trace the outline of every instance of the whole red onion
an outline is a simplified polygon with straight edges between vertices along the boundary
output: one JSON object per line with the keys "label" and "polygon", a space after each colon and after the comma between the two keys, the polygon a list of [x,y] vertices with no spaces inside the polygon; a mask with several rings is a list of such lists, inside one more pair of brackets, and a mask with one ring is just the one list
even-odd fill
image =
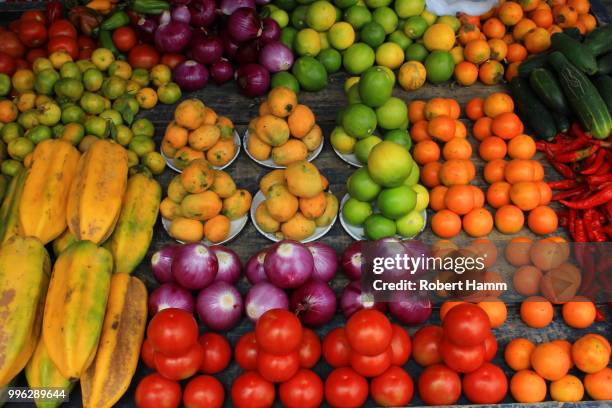
{"label": "whole red onion", "polygon": [[209,27],[215,22],[216,18],[216,10],[215,12],[216,5],[214,0],[194,0],[189,4],[189,8],[191,15],[191,24],[195,27]]}
{"label": "whole red onion", "polygon": [[231,63],[225,59],[221,59],[215,63],[210,67],[210,74],[215,83],[220,85],[229,81],[233,78],[234,72],[233,67]]}
{"label": "whole red onion", "polygon": [[218,271],[215,280],[219,281],[223,281],[230,284],[235,284],[240,277],[242,266],[239,257],[234,251],[227,247],[218,245],[210,247],[210,249],[217,257],[218,263]]}
{"label": "whole red onion", "polygon": [[242,93],[249,97],[263,96],[268,91],[270,84],[270,76],[268,71],[263,66],[254,63],[241,66],[236,72],[238,86]]}
{"label": "whole red onion", "polygon": [[274,73],[277,72],[289,70],[293,64],[294,60],[292,51],[280,41],[272,41],[264,45],[259,54],[259,63],[265,67],[269,71]]}
{"label": "whole red onion", "polygon": [[364,241],[357,241],[350,244],[344,251],[341,258],[341,264],[343,272],[352,280],[359,280],[361,277],[361,268],[363,260],[362,255],[362,249]]}
{"label": "whole red onion", "polygon": [[262,314],[271,309],[288,309],[289,305],[289,300],[287,294],[281,289],[266,281],[262,281],[251,287],[247,293],[245,300],[245,312],[248,318],[253,321],[257,321]]}
{"label": "whole red onion", "polygon": [[277,243],[268,249],[264,262],[264,268],[269,281],[280,288],[296,288],[300,286],[310,279],[314,266],[314,261],[312,255],[306,246],[298,242],[290,240],[284,240]]}
{"label": "whole red onion", "polygon": [[273,19],[268,17],[262,20],[262,27],[263,25],[261,37],[262,42],[266,43],[274,41],[278,41],[280,39],[281,29],[277,22]]}
{"label": "whole red onion", "polygon": [[250,257],[247,263],[245,269],[245,275],[252,286],[256,284],[267,280],[267,276],[265,272],[264,266],[264,262],[266,254],[266,250],[263,250]]}
{"label": "whole red onion", "polygon": [[303,324],[313,327],[320,327],[326,324],[333,318],[336,308],[336,299],[333,291],[326,282],[314,280],[310,280],[295,290],[291,296],[291,307]]}
{"label": "whole red onion", "polygon": [[432,307],[430,299],[426,294],[414,293],[406,294],[402,292],[401,296],[397,296],[393,301],[389,302],[389,311],[394,317],[402,323],[408,325],[417,325],[427,321],[432,312]]}
{"label": "whole red onion", "polygon": [[161,310],[168,308],[176,308],[184,310],[192,314],[194,310],[194,300],[192,294],[187,290],[173,283],[165,283],[160,286],[151,292],[148,303],[148,312],[151,317]]}
{"label": "whole red onion", "polygon": [[340,300],[340,307],[345,317],[348,318],[356,312],[362,309],[375,309],[385,313],[387,308],[386,303],[375,301],[372,294],[364,293],[362,291],[360,282],[356,281],[353,281],[346,286],[343,291]]}
{"label": "whole red onion", "polygon": [[205,87],[208,81],[209,74],[205,66],[196,61],[188,60],[176,66],[173,72],[173,80],[179,85],[182,90],[193,91],[201,89]]}
{"label": "whole red onion", "polygon": [[258,18],[255,9],[243,7],[235,10],[230,16],[226,26],[229,33],[234,40],[240,42],[245,42],[256,38],[260,36],[262,31],[262,26],[261,22]]}
{"label": "whole red onion", "polygon": [[223,44],[220,38],[216,36],[211,36],[207,35],[202,32],[198,32],[193,37],[190,44],[191,53],[194,60],[205,65],[210,65],[216,63],[221,59],[223,52]]}
{"label": "whole red onion", "polygon": [[314,265],[312,278],[318,280],[325,282],[329,282],[334,276],[338,268],[338,259],[335,250],[328,245],[320,242],[311,242],[306,244],[313,257]]}

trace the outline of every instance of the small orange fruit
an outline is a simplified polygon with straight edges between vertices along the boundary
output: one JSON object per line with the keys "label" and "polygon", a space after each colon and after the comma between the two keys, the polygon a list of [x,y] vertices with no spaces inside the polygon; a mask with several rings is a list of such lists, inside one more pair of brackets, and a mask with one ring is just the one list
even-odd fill
{"label": "small orange fruit", "polygon": [[553,14],[555,22],[560,28],[566,28],[573,27],[576,23],[578,19],[578,14],[576,10],[572,7],[568,5],[557,7],[553,7]]}
{"label": "small orange fruit", "polygon": [[507,140],[511,139],[520,134],[524,131],[524,126],[520,118],[513,112],[504,112],[494,118],[492,124],[491,129],[493,134]]}
{"label": "small orange fruit", "polygon": [[485,166],[483,172],[483,176],[486,182],[490,184],[501,181],[504,181],[504,169],[507,162],[503,159],[495,159],[488,162]]}
{"label": "small orange fruit", "polygon": [[478,69],[477,65],[471,62],[467,61],[462,61],[455,66],[454,73],[454,77],[459,84],[463,86],[468,86],[473,85],[477,81],[478,77]]}
{"label": "small orange fruit", "polygon": [[428,121],[438,116],[450,116],[450,107],[445,98],[436,97],[429,100],[426,104],[424,110],[425,117]]}
{"label": "small orange fruit", "polygon": [[504,24],[500,19],[494,17],[489,19],[482,25],[482,31],[486,36],[487,38],[491,39],[495,38],[496,39],[501,39],[506,32],[506,28]]}
{"label": "small orange fruit", "polygon": [[529,340],[525,338],[518,338],[510,341],[504,351],[504,358],[507,364],[512,370],[519,371],[531,368],[530,356],[536,346]]}
{"label": "small orange fruit", "polygon": [[590,299],[583,297],[578,297],[573,300],[564,304],[562,308],[562,315],[564,320],[570,327],[582,329],[590,326],[594,322],[596,315],[596,307]]}
{"label": "small orange fruit", "polygon": [[485,99],[483,108],[485,115],[491,118],[494,118],[500,114],[507,112],[514,112],[514,102],[511,96],[506,93],[500,92],[494,92]]}
{"label": "small orange fruit", "polygon": [[504,77],[504,66],[498,61],[494,60],[490,60],[480,65],[479,70],[479,78],[482,83],[486,85],[494,85],[502,81]]}
{"label": "small orange fruit", "polygon": [[510,204],[509,192],[512,185],[504,181],[498,181],[500,182],[495,182],[489,186],[486,194],[487,202],[491,207],[496,208],[500,208],[509,204]]}
{"label": "small orange fruit", "polygon": [[584,385],[589,396],[595,400],[612,400],[612,383],[612,368],[605,368],[602,370],[593,374],[587,374],[584,378]]}
{"label": "small orange fruit", "polygon": [[521,6],[517,3],[512,1],[506,1],[499,7],[498,12],[498,16],[501,21],[504,24],[508,26],[513,26],[521,20],[523,16],[523,10]]}
{"label": "small orange fruit", "polygon": [[498,208],[495,214],[495,226],[501,233],[506,234],[514,234],[519,232],[522,228],[524,224],[524,215],[522,211],[517,207],[513,205],[505,205],[499,208]]}
{"label": "small orange fruit", "polygon": [[468,118],[474,121],[484,116],[483,106],[485,101],[481,98],[473,98],[466,104],[465,109],[466,114]]}
{"label": "small orange fruit", "polygon": [[[480,208],[474,208],[463,217],[463,230],[469,235],[473,237],[480,237],[487,236],[492,231],[494,224],[493,217],[487,209],[482,207]],[[497,304],[501,302],[493,302]],[[495,328],[499,326],[491,326]],[[503,320],[505,321],[505,315]]]}
{"label": "small orange fruit", "polygon": [[468,185],[451,185],[445,195],[445,207],[459,215],[465,215],[473,209],[474,205],[473,193],[471,187]]}
{"label": "small orange fruit", "polygon": [[408,108],[408,115],[410,123],[415,123],[422,120],[425,120],[425,107],[426,103],[421,100],[414,100],[409,103]]}
{"label": "small orange fruit", "polygon": [[536,151],[536,146],[535,142],[532,137],[524,134],[520,134],[508,141],[508,155],[513,159],[531,159],[535,155]]}
{"label": "small orange fruit", "polygon": [[456,236],[461,230],[461,220],[459,216],[453,212],[447,209],[442,210],[437,212],[432,218],[431,224],[432,230],[435,234],[443,238],[450,238]]}
{"label": "small orange fruit", "polygon": [[528,18],[524,18],[516,24],[513,28],[512,32],[513,36],[516,41],[522,41],[524,36],[530,31],[536,28],[537,26],[534,21]]}
{"label": "small orange fruit", "polygon": [[506,57],[508,49],[508,45],[501,39],[489,39],[488,43],[491,50],[491,58],[497,61],[503,61]]}
{"label": "small orange fruit", "polygon": [[437,143],[431,140],[425,140],[417,143],[416,144],[413,150],[413,157],[416,162],[421,165],[424,165],[428,163],[437,161],[440,156],[440,149]]}
{"label": "small orange fruit", "polygon": [[439,185],[435,187],[430,191],[430,200],[429,205],[432,210],[436,211],[440,211],[446,208],[445,205],[445,197],[447,190],[448,192],[448,187]]}
{"label": "small orange fruit", "polygon": [[489,136],[482,141],[479,146],[479,154],[482,159],[486,161],[490,161],[496,159],[502,159],[505,157],[507,150],[506,144],[502,138],[495,136]]}
{"label": "small orange fruit", "polygon": [[535,54],[545,51],[550,47],[551,43],[551,35],[546,28],[538,27],[525,34],[523,38],[523,42],[526,48],[530,53]]}
{"label": "small orange fruit", "polygon": [[531,263],[530,256],[530,249],[533,243],[531,239],[527,237],[513,237],[509,242],[505,249],[505,255],[506,259],[511,265],[518,266],[528,265]]}
{"label": "small orange fruit", "polygon": [[420,173],[420,179],[422,184],[428,188],[432,188],[440,185],[439,173],[441,166],[442,168],[442,163],[438,162],[431,162],[423,166]]}
{"label": "small orange fruit", "polygon": [[531,231],[535,233],[535,234],[544,235],[550,234],[556,230],[558,226],[558,218],[554,210],[547,206],[539,206],[529,212],[528,219],[528,225]]}
{"label": "small orange fruit", "polygon": [[428,121],[424,120],[421,120],[416,122],[412,125],[410,133],[411,137],[414,142],[418,142],[432,139],[428,132]]}
{"label": "small orange fruit", "polygon": [[466,60],[475,64],[482,64],[490,58],[491,52],[490,47],[486,40],[482,39],[476,39],[467,43],[464,48],[464,56]]}
{"label": "small orange fruit", "polygon": [[547,388],[545,380],[535,372],[530,370],[523,370],[515,373],[510,382],[510,393],[516,401],[523,403],[535,403],[544,401],[547,392]]}
{"label": "small orange fruit", "polygon": [[514,184],[513,184],[510,190],[510,199],[512,203],[524,211],[529,211],[537,207],[541,200],[539,188],[535,182],[519,182]]}
{"label": "small orange fruit", "polygon": [[487,137],[492,136],[492,132],[491,128],[492,124],[492,119],[486,116],[481,118],[477,119],[473,126],[472,131],[474,136],[477,140],[482,141]]}
{"label": "small orange fruit", "polygon": [[571,359],[567,354],[563,347],[557,344],[549,342],[538,345],[530,356],[532,366],[535,371],[546,380],[556,381],[564,377],[571,367]]}
{"label": "small orange fruit", "polygon": [[525,296],[533,296],[538,294],[540,290],[540,283],[542,276],[541,270],[531,265],[525,265],[518,268],[513,275],[513,285],[518,294]]}
{"label": "small orange fruit", "polygon": [[584,387],[579,378],[573,375],[565,375],[564,377],[551,383],[550,388],[551,398],[556,401],[563,402],[576,402],[581,401],[584,395]]}
{"label": "small orange fruit", "polygon": [[507,316],[507,308],[504,302],[500,300],[487,300],[485,301],[480,301],[477,305],[486,312],[489,318],[492,328],[496,328],[502,326],[506,320]]}
{"label": "small orange fruit", "polygon": [[455,133],[456,123],[454,119],[449,116],[444,115],[440,115],[433,118],[429,122],[427,130],[429,135],[436,139],[443,141],[448,141],[454,137]]}
{"label": "small orange fruit", "polygon": [[554,316],[554,312],[552,304],[546,299],[540,296],[533,296],[524,300],[521,305],[520,312],[520,316],[524,323],[533,328],[541,328],[545,327],[551,323]]}
{"label": "small orange fruit", "polygon": [[464,138],[454,137],[445,144],[442,152],[444,159],[448,160],[457,159],[470,159],[472,152],[472,147],[470,143]]}
{"label": "small orange fruit", "polygon": [[507,61],[511,63],[516,62],[521,62],[526,59],[528,54],[526,48],[522,45],[518,43],[514,43],[509,45],[508,44],[508,48],[506,56]]}

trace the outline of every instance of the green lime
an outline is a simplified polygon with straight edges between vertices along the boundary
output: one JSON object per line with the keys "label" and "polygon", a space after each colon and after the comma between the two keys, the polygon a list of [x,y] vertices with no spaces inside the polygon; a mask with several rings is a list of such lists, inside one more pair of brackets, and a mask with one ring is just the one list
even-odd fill
{"label": "green lime", "polygon": [[100,117],[104,119],[109,120],[116,126],[120,125],[123,123],[123,119],[120,113],[117,111],[113,109],[108,109],[99,114]]}
{"label": "green lime", "polygon": [[451,15],[445,15],[437,18],[436,23],[440,23],[449,25],[456,33],[460,28],[461,24],[460,20],[456,17]]}
{"label": "green lime", "polygon": [[7,150],[10,157],[15,160],[22,161],[30,153],[34,150],[35,144],[28,138],[24,137],[20,137],[13,140],[7,144]]}
{"label": "green lime", "polygon": [[394,129],[385,133],[384,138],[385,141],[390,141],[394,142],[403,146],[410,151],[412,145],[412,141],[407,131],[403,129]]}
{"label": "green lime", "polygon": [[285,87],[290,89],[297,94],[300,89],[299,83],[295,77],[295,76],[290,73],[286,71],[282,71],[276,73],[272,75],[271,80],[271,88],[275,88],[281,86]]}
{"label": "green lime", "polygon": [[[85,89],[91,92],[97,91],[101,88],[103,83],[104,77],[101,71],[96,68],[90,68],[84,72],[83,77],[83,82]],[[147,74],[147,82],[148,80],[148,72]]]}
{"label": "green lime", "polygon": [[349,135],[359,139],[364,138],[372,134],[376,128],[377,124],[376,115],[373,109],[361,103],[358,103],[347,106],[342,116],[342,126]]}
{"label": "green lime", "polygon": [[396,220],[397,233],[403,237],[409,238],[414,237],[424,228],[425,224],[425,220],[422,215],[420,211],[413,210],[407,214]]}
{"label": "green lime", "polygon": [[148,86],[150,82],[150,78],[149,73],[146,69],[141,68],[137,68],[132,71],[131,80],[132,80],[142,87],[146,87]]}
{"label": "green lime", "polygon": [[343,50],[349,47],[354,43],[355,39],[355,32],[353,28],[349,23],[345,22],[337,22],[332,26],[327,34],[328,39],[331,46],[338,50]]}
{"label": "green lime", "polygon": [[364,25],[359,34],[361,41],[365,43],[374,48],[378,47],[378,46],[384,42],[386,34],[384,29],[379,23],[372,21]]}
{"label": "green lime", "polygon": [[309,6],[306,16],[306,22],[308,26],[320,32],[328,31],[336,20],[336,9],[332,4],[324,0],[317,0]]}
{"label": "green lime", "polygon": [[362,73],[373,65],[375,60],[375,52],[371,47],[364,43],[355,43],[344,52],[343,59],[343,65],[347,72],[354,75],[357,75]]}
{"label": "green lime", "polygon": [[411,187],[417,184],[419,180],[420,174],[420,170],[418,165],[413,160],[413,164],[408,177],[404,180],[403,184]]}
{"label": "green lime", "polygon": [[10,141],[15,139],[24,135],[23,129],[19,123],[15,122],[10,122],[5,124],[0,131],[0,135],[4,143],[8,144]]}
{"label": "green lime", "polygon": [[404,185],[399,185],[401,186],[391,188],[383,189],[377,197],[377,206],[378,208],[384,216],[393,219],[397,219],[410,212],[415,207],[416,201],[416,192],[411,187]]}
{"label": "green lime", "polygon": [[357,2],[357,0],[334,0],[334,4],[341,9],[345,9],[354,6]]}
{"label": "green lime", "polygon": [[75,122],[81,123],[84,119],[85,113],[81,107],[76,105],[70,105],[62,109],[62,114],[61,119],[64,124]]}
{"label": "green lime", "polygon": [[292,26],[299,30],[307,27],[306,18],[308,11],[309,7],[306,5],[301,5],[296,7],[291,14],[291,22]]}
{"label": "green lime", "polygon": [[85,122],[85,127],[86,133],[92,135],[96,136],[100,138],[104,138],[108,137],[109,133],[109,126],[106,120],[100,117],[96,116],[90,116]]}
{"label": "green lime", "polygon": [[394,84],[394,80],[393,76],[389,74],[388,70],[384,69],[379,66],[375,66],[368,69],[363,73],[358,84],[360,96],[364,104],[371,107],[378,107],[382,105],[391,97]]}
{"label": "green lime", "polygon": [[154,175],[158,175],[162,174],[165,168],[166,164],[164,159],[161,154],[155,151],[147,153],[142,157],[142,162]]}
{"label": "green lime", "polygon": [[366,5],[370,8],[374,9],[382,7],[387,6],[391,3],[392,0],[365,0]]}
{"label": "green lime", "polygon": [[11,177],[15,176],[18,172],[19,170],[23,169],[23,164],[19,161],[11,159],[7,159],[7,160],[2,161],[1,165],[0,172],[4,175]]}
{"label": "green lime", "polygon": [[418,212],[422,211],[426,209],[429,203],[429,193],[427,189],[423,185],[419,184],[416,184],[411,187],[415,192],[417,194],[415,207],[412,211],[418,211]]}
{"label": "green lime", "polygon": [[349,224],[357,226],[361,226],[365,221],[372,213],[372,207],[370,203],[366,202],[360,201],[352,197],[350,197],[345,203],[342,209],[342,213],[344,218]]}
{"label": "green lime", "polygon": [[124,146],[128,146],[131,141],[134,135],[131,129],[128,127],[124,125],[119,125],[116,129],[115,141],[121,145]]}
{"label": "green lime", "polygon": [[2,73],[1,75],[0,73],[0,96],[5,96],[10,92],[11,88],[11,78],[6,74]]}
{"label": "green lime", "polygon": [[101,96],[97,94],[89,92],[85,92],[80,100],[80,105],[83,110],[88,113],[93,114],[98,114],[102,112],[105,108],[105,99]]}
{"label": "green lime", "polygon": [[55,83],[59,80],[60,76],[53,68],[49,68],[43,70],[36,74],[35,81],[35,88],[38,94],[49,95],[53,93]]}
{"label": "green lime", "polygon": [[60,123],[59,123],[52,127],[52,133],[54,138],[59,138],[62,136],[64,128],[64,125]]}
{"label": "green lime", "polygon": [[430,82],[435,84],[444,82],[450,79],[453,74],[454,68],[455,66],[453,58],[449,51],[432,51],[427,57],[424,62],[427,73],[427,80]]}
{"label": "green lime", "polygon": [[358,141],[355,145],[354,153],[358,160],[362,163],[366,163],[370,152],[376,145],[383,141],[379,137],[372,135]]}
{"label": "green lime", "polygon": [[426,30],[429,26],[424,18],[419,15],[417,16],[413,16],[407,19],[404,28],[404,33],[411,39],[417,39],[422,37]]}
{"label": "green lime", "polygon": [[305,56],[317,56],[321,49],[321,44],[320,37],[318,32],[310,28],[306,28],[299,31],[296,36],[294,42],[294,49],[298,55]]}
{"label": "green lime", "polygon": [[180,98],[182,94],[179,86],[174,82],[170,82],[161,86],[157,89],[157,93],[159,101],[164,104],[173,104],[177,102]]}
{"label": "green lime", "polygon": [[68,78],[61,78],[56,82],[54,86],[54,90],[57,96],[63,100],[67,100],[74,101],[78,100],[82,96],[84,89],[82,82],[79,80]]}
{"label": "green lime", "polygon": [[405,57],[407,61],[417,61],[422,62],[427,58],[428,52],[424,45],[420,43],[412,43],[406,48],[405,53]]}
{"label": "green lime", "polygon": [[356,5],[347,9],[344,14],[344,20],[351,24],[355,30],[359,31],[363,26],[372,20],[372,15],[368,8],[360,5]]}
{"label": "green lime", "polygon": [[337,72],[340,68],[342,64],[342,57],[339,51],[335,49],[331,48],[326,49],[321,51],[317,57],[317,60],[322,63],[329,74]]}
{"label": "green lime", "polygon": [[389,35],[388,39],[389,41],[398,44],[404,51],[411,43],[412,45],[412,41],[402,30],[398,29]]}
{"label": "green lime", "polygon": [[155,150],[155,143],[153,139],[149,137],[145,136],[134,136],[132,140],[129,144],[129,150],[134,151],[140,158],[146,154]]}
{"label": "green lime", "polygon": [[288,48],[293,49],[293,45],[298,32],[299,31],[295,28],[290,26],[286,26],[288,27],[285,27],[281,30],[280,39],[282,43],[288,47]]}
{"label": "green lime", "polygon": [[374,21],[379,23],[384,29],[386,34],[390,34],[397,29],[398,21],[398,17],[396,13],[390,8],[385,6],[385,7],[376,8],[372,15]]}
{"label": "green lime", "polygon": [[403,124],[407,117],[408,111],[406,104],[403,100],[395,97],[391,97],[382,105],[376,109],[377,120],[378,126],[379,126],[385,129],[397,129]]}
{"label": "green lime", "polygon": [[135,136],[145,136],[151,138],[153,137],[155,132],[155,128],[152,122],[145,118],[139,118],[131,124],[131,129]]}
{"label": "green lime", "polygon": [[19,115],[18,120],[18,124],[25,129],[30,129],[34,127],[40,123],[38,118],[38,114],[37,110],[33,109],[29,109]]}
{"label": "green lime", "polygon": [[347,97],[349,104],[355,104],[360,103],[362,102],[359,93],[359,87],[357,82],[356,84],[352,85],[348,92],[347,93]]}
{"label": "green lime", "polygon": [[330,136],[330,140],[332,145],[335,149],[341,153],[345,154],[349,154],[354,151],[354,147],[356,143],[356,139],[348,135],[341,126],[335,127]]}
{"label": "green lime", "polygon": [[368,158],[368,169],[369,173],[374,180],[381,185],[387,187],[396,187],[402,184],[409,175],[412,169],[414,163],[410,154],[404,147],[395,143],[388,141],[383,141],[373,148]]}
{"label": "green lime", "polygon": [[392,220],[385,217],[379,214],[374,214],[367,218],[364,223],[364,232],[366,236],[369,240],[376,240],[380,239],[394,236],[396,232],[396,223]]}
{"label": "green lime", "polygon": [[375,199],[381,190],[381,188],[369,175],[367,168],[363,167],[358,169],[351,175],[347,181],[347,190],[350,196],[360,201],[370,202]]}
{"label": "green lime", "polygon": [[282,28],[286,27],[288,25],[289,21],[289,17],[288,13],[284,10],[280,9],[278,9],[271,12],[270,17],[271,18]]}
{"label": "green lime", "polygon": [[396,0],[394,5],[397,15],[401,18],[407,18],[413,16],[419,15],[424,11],[425,7],[425,0]]}
{"label": "green lime", "polygon": [[386,42],[378,47],[376,51],[376,63],[381,66],[387,68],[391,71],[400,67],[404,61],[405,57],[403,49],[397,44],[393,42]]}
{"label": "green lime", "polygon": [[38,144],[44,140],[52,138],[52,131],[50,127],[43,125],[38,125],[33,128],[28,130],[25,134],[25,138],[26,137],[31,140],[34,144]]}
{"label": "green lime", "polygon": [[301,57],[296,60],[292,68],[292,72],[295,76],[303,89],[310,91],[318,91],[325,88],[327,85],[328,79],[328,75],[324,65],[313,57],[305,56],[306,57]]}

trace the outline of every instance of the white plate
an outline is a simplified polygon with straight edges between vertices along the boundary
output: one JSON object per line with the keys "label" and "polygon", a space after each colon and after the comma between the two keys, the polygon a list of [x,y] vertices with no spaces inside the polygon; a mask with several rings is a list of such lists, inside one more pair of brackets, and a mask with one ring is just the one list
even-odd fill
{"label": "white plate", "polygon": [[[247,147],[248,145],[249,132],[247,129],[243,137],[243,141],[244,149],[248,156],[254,161],[266,167],[276,169],[280,169],[288,167],[286,166],[282,166],[277,164],[270,158],[264,161],[258,160],[252,156]],[[319,146],[307,156],[307,161],[311,161],[315,159],[319,155],[322,150],[324,142],[324,136]]]}
{"label": "white plate", "polygon": [[[236,159],[240,153],[241,145],[241,141],[238,132],[234,129],[234,135],[233,139],[236,150],[235,154],[229,162],[222,166],[211,166],[217,170],[222,170],[226,168],[232,164]],[[175,166],[172,159],[166,156],[160,148],[160,152],[166,163],[168,167],[177,172],[182,174],[182,170]]]}
{"label": "white plate", "polygon": [[[254,225],[258,232],[267,238],[275,242],[279,242],[282,238],[279,238],[276,234],[264,232],[256,223],[255,214],[257,208],[261,202],[265,201],[265,196],[263,192],[259,190],[253,198],[251,207],[250,212],[251,218]],[[337,219],[337,214],[333,220],[328,226],[316,228],[314,234],[300,242],[305,243],[317,240],[325,235],[332,227]]]}
{"label": "white plate", "polygon": [[[230,221],[230,231],[228,237],[224,240],[217,243],[213,243],[204,238],[200,241],[207,245],[220,245],[225,243],[233,239],[243,230],[246,225],[248,221],[248,216],[247,214],[235,220]],[[162,224],[169,236],[169,229],[171,221],[162,217]],[[174,239],[178,242],[183,244],[184,242],[180,240]]]}
{"label": "white plate", "polygon": [[360,162],[357,158],[355,154],[351,153],[350,154],[346,154],[339,152],[332,144],[332,147],[334,151],[342,160],[351,165],[355,167],[359,168],[363,167],[363,163]]}
{"label": "white plate", "polygon": [[[366,240],[367,238],[364,232],[364,228],[360,226],[355,226],[350,224],[344,219],[343,210],[344,205],[350,197],[348,193],[344,195],[341,201],[340,208],[340,220],[341,224],[344,229],[353,239],[358,240]],[[423,210],[421,213],[424,219],[424,225],[422,229],[415,236],[411,237],[406,237],[396,234],[395,237],[401,239],[412,239],[416,237],[426,228],[427,224],[427,211]]]}

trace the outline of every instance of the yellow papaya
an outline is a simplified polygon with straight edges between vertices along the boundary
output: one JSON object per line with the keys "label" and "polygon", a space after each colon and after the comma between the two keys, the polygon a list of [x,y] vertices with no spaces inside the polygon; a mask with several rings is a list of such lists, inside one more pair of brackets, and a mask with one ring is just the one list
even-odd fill
{"label": "yellow papaya", "polygon": [[50,356],[62,375],[70,380],[78,380],[92,362],[96,352],[104,318],[109,291],[113,263],[112,256],[108,250],[97,246],[90,241],[78,241],[68,247],[57,259],[53,269],[46,300],[43,321],[43,338]]}
{"label": "yellow papaya", "polygon": [[56,258],[67,248],[73,243],[77,241],[68,228],[66,230],[58,237],[53,241],[52,246],[53,252]]}
{"label": "yellow papaya", "polygon": [[[65,378],[59,371],[49,356],[48,352],[42,339],[40,339],[36,348],[25,369],[25,374],[29,388],[55,388],[65,390],[66,394],[69,394],[75,383]],[[55,408],[61,405],[61,401],[41,400],[35,400],[35,403],[38,408]]]}
{"label": "yellow papaya", "polygon": [[74,179],[71,186],[67,204],[67,223],[70,230],[77,240],[88,240],[96,244],[102,243],[111,235],[120,213],[124,193],[127,185],[128,165],[128,158],[126,150],[118,144],[105,140],[97,140],[80,159],[77,175]]}
{"label": "yellow papaya", "polygon": [[29,237],[13,236],[0,247],[0,387],[9,383],[25,366],[33,353],[39,339],[41,323],[45,301],[45,295],[49,281],[50,265],[50,257],[42,244],[37,238]]}
{"label": "yellow papaya", "polygon": [[138,266],[145,256],[152,239],[154,226],[158,215],[162,192],[159,183],[149,176],[142,173],[138,173],[129,178],[119,219],[113,233],[110,238],[110,250],[113,256],[115,273],[130,273]]}
{"label": "yellow papaya", "polygon": [[57,139],[47,139],[36,146],[33,163],[27,174],[19,206],[20,233],[25,236],[34,236],[46,244],[59,236],[66,229],[66,206],[69,190],[76,173],[80,156],[79,152],[73,145],[66,141]]}
{"label": "yellow papaya", "polygon": [[26,176],[26,171],[22,169],[17,172],[12,178],[5,197],[0,208],[0,244],[4,243],[10,238],[19,233],[19,205],[23,189]]}
{"label": "yellow papaya", "polygon": [[111,280],[111,287],[102,332],[95,359],[81,378],[82,403],[84,408],[110,408],[118,401],[127,390],[137,367],[147,319],[147,291],[142,281],[125,273],[116,273]]}

